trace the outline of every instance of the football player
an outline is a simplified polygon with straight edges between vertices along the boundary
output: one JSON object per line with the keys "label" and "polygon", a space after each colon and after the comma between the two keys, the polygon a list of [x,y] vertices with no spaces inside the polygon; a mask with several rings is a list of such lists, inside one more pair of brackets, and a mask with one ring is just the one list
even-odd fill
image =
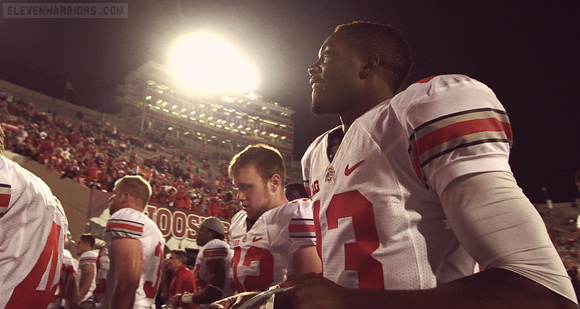
{"label": "football player", "polygon": [[0,308],[47,308],[52,301],[57,289],[63,262],[64,242],[68,224],[64,211],[59,201],[53,194],[45,182],[16,163],[1,155],[4,149],[4,132],[0,126],[0,277],[2,281],[0,285]]}
{"label": "football player", "polygon": [[[238,293],[252,291],[263,291],[286,279],[288,275],[300,273],[321,273],[321,263],[315,248],[316,243],[312,207],[308,199],[288,201],[284,191],[284,182],[286,175],[285,165],[282,157],[276,149],[266,145],[259,144],[249,146],[232,158],[228,171],[238,191],[237,197],[243,208],[232,218],[230,230],[231,243],[234,250],[232,265],[235,287]],[[233,305],[233,301],[222,301],[221,305],[226,308]],[[243,301],[239,296],[233,296],[236,302]]]}
{"label": "football player", "polygon": [[111,216],[107,223],[105,234],[105,244],[100,250],[97,267],[97,286],[94,292],[98,300],[99,308],[149,308],[154,306],[155,300],[159,285],[161,272],[161,264],[165,242],[156,224],[143,213],[144,208],[151,195],[151,186],[140,176],[124,176],[115,183],[113,194],[109,200],[109,208]]}
{"label": "football player", "polygon": [[277,297],[279,302],[284,298],[298,308],[577,308],[574,291],[560,258],[550,240],[541,217],[517,185],[508,163],[512,136],[510,124],[504,108],[490,89],[480,82],[463,75],[444,75],[421,80],[400,92],[411,67],[411,55],[407,44],[400,32],[390,26],[367,22],[357,22],[337,27],[320,48],[318,60],[308,69],[312,90],[312,112],[317,115],[337,114],[343,123],[314,140],[304,155],[302,162],[304,180],[313,201],[318,245],[323,264],[323,275],[298,276],[283,285],[301,284]]}

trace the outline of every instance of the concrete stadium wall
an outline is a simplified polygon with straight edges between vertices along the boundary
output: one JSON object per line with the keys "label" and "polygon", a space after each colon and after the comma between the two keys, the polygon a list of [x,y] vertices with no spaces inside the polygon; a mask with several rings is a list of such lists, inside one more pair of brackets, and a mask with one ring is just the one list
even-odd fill
{"label": "concrete stadium wall", "polygon": [[[48,169],[38,162],[11,152],[5,151],[4,156],[16,162],[29,171],[45,181],[51,189],[53,193],[60,201],[63,207],[68,220],[69,227],[73,240],[78,240],[79,236],[86,231],[86,227],[91,189],[68,178],[60,179],[60,175],[58,172]],[[71,250],[71,253],[75,254],[77,250]]]}

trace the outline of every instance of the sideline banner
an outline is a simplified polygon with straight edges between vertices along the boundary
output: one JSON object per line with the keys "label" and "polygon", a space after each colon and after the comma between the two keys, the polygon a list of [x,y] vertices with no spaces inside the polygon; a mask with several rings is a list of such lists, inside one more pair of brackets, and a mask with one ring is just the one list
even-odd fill
{"label": "sideline banner", "polygon": [[[166,245],[170,250],[183,249],[199,249],[196,243],[196,239],[200,223],[209,216],[184,209],[163,206],[153,203],[149,203],[145,208],[144,213],[157,224],[166,241]],[[112,193],[98,190],[91,190],[88,214],[88,218],[89,232],[99,239],[103,240],[106,223],[110,216],[108,208],[108,201]],[[229,242],[229,235],[230,221],[221,219],[226,229],[226,241]]]}

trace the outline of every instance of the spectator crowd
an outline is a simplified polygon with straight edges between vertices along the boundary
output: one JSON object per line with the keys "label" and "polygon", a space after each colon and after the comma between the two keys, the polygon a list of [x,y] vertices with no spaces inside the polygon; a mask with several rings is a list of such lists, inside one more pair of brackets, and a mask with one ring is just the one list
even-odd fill
{"label": "spectator crowd", "polygon": [[183,150],[171,145],[162,145],[150,139],[120,132],[113,124],[99,122],[85,116],[78,119],[66,119],[52,110],[38,111],[34,102],[27,102],[0,91],[0,121],[6,133],[6,150],[28,157],[61,174],[61,178],[69,178],[92,189],[111,192],[115,181],[125,175],[141,175],[147,179],[152,187],[153,192],[150,202],[159,205],[184,209],[229,220],[240,209],[233,200],[232,184],[227,175],[227,168],[229,156],[218,153],[211,154]]}

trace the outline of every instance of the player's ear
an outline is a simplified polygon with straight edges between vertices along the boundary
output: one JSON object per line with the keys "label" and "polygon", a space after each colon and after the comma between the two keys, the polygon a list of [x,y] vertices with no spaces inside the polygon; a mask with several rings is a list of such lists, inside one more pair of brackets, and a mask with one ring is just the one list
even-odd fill
{"label": "player's ear", "polygon": [[122,193],[121,194],[121,202],[123,203],[127,201],[131,196],[129,192],[124,192]]}
{"label": "player's ear", "polygon": [[369,74],[376,70],[379,66],[380,62],[380,56],[376,53],[370,53],[364,57],[359,75],[361,79],[364,79],[369,76]]}
{"label": "player's ear", "polygon": [[272,192],[276,192],[277,190],[281,188],[281,184],[282,184],[280,175],[279,174],[275,174],[271,177],[270,181],[272,185]]}

